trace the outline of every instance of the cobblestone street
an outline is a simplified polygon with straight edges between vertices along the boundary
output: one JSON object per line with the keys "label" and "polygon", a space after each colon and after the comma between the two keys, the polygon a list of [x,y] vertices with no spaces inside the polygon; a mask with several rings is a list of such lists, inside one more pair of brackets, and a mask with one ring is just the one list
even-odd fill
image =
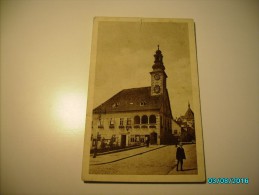
{"label": "cobblestone street", "polygon": [[184,161],[184,171],[176,172],[176,158],[175,160],[176,152],[176,147],[173,145],[167,146],[159,145],[152,145],[149,147],[143,147],[126,151],[97,156],[96,158],[90,157],[90,174],[100,174],[137,175],[156,175],[179,174],[197,174],[197,168],[195,143],[190,145],[184,145],[187,160]]}

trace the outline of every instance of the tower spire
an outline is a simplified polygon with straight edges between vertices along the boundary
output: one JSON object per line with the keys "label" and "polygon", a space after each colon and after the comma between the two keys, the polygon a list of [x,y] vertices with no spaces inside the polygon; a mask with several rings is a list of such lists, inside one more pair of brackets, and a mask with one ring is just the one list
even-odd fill
{"label": "tower spire", "polygon": [[154,60],[154,65],[152,66],[153,70],[156,69],[166,70],[165,69],[163,62],[163,56],[161,50],[159,48],[159,43],[157,46],[158,48],[155,54],[154,53],[155,62]]}

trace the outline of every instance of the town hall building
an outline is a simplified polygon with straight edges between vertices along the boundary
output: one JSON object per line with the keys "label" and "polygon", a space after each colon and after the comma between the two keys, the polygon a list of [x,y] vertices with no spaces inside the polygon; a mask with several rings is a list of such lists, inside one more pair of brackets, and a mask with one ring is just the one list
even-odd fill
{"label": "town hall building", "polygon": [[150,141],[150,144],[172,144],[173,137],[172,124],[174,123],[171,109],[169,96],[166,83],[167,81],[167,76],[163,62],[163,56],[159,46],[154,56],[155,60],[150,73],[151,81],[150,86],[137,88],[124,89],[119,92],[93,110],[92,125],[92,146],[97,145],[98,148],[103,147],[103,145],[124,147],[144,144],[147,139]]}

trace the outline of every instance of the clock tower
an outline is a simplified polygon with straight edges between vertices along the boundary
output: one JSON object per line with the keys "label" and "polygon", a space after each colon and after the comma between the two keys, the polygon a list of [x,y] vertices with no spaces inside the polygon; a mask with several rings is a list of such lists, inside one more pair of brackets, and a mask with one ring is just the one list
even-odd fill
{"label": "clock tower", "polygon": [[165,68],[163,64],[163,56],[160,50],[159,51],[159,46],[158,44],[158,49],[154,55],[155,61],[154,60],[154,64],[152,67],[153,71],[151,73],[150,71],[151,77],[151,96],[155,96],[165,94],[166,90],[166,80],[167,76],[164,70],[165,70]]}

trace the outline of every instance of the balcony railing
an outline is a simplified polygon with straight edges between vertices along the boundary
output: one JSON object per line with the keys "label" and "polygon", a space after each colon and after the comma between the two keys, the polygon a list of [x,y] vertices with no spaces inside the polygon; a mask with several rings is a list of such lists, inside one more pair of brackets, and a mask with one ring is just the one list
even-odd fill
{"label": "balcony railing", "polygon": [[148,128],[148,125],[142,125],[141,128]]}
{"label": "balcony railing", "polygon": [[115,127],[114,124],[110,124],[109,127],[110,128],[114,128]]}
{"label": "balcony railing", "polygon": [[[131,128],[137,129],[144,128],[142,129],[152,128],[150,129],[155,129],[157,128],[157,124],[136,124],[132,125],[128,125],[124,126],[125,125],[119,125],[118,128],[120,129],[124,129],[126,126],[126,129],[133,129]],[[110,129],[114,129],[115,127],[115,125],[114,124],[110,124],[109,127]],[[98,125],[98,126],[99,129],[103,129],[104,127],[104,125]]]}
{"label": "balcony railing", "polygon": [[134,124],[134,126],[132,126],[136,129],[141,128],[150,128],[154,129],[157,128],[157,124]]}
{"label": "balcony railing", "polygon": [[150,125],[149,128],[156,128],[156,125]]}

